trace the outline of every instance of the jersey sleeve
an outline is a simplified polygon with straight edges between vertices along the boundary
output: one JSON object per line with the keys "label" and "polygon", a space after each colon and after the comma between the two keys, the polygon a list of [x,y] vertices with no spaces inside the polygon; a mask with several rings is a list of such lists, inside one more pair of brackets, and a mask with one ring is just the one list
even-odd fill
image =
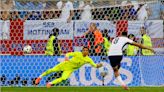
{"label": "jersey sleeve", "polygon": [[126,42],[131,43],[133,43],[133,40],[126,38]]}
{"label": "jersey sleeve", "polygon": [[96,68],[97,66],[92,59],[88,57],[88,59],[87,60],[90,65]]}
{"label": "jersey sleeve", "polygon": [[74,56],[78,55],[78,52],[70,52],[65,55],[67,57]]}

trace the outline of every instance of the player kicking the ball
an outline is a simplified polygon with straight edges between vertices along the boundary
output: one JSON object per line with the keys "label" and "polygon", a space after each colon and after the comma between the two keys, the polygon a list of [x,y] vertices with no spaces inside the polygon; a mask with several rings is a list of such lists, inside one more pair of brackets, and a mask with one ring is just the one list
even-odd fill
{"label": "player kicking the ball", "polygon": [[[65,61],[60,63],[54,67],[48,70],[43,73],[35,80],[35,84],[39,84],[40,80],[41,82],[42,77],[47,76],[47,75],[52,73],[54,72],[63,71],[62,76],[62,77],[56,79],[51,82],[49,82],[46,84],[47,88],[49,88],[54,84],[56,84],[62,82],[64,80],[68,79],[70,77],[71,73],[78,69],[85,64],[89,63],[90,64],[94,67],[97,68],[101,67],[102,65],[101,63],[97,64],[94,63],[92,59],[87,55],[89,55],[89,51],[88,47],[83,47],[82,52],[71,52],[66,54],[65,57]],[[70,60],[69,57],[72,56],[72,57]]]}
{"label": "player kicking the ball", "polygon": [[123,50],[122,50],[125,45],[128,44],[134,45],[141,48],[150,50],[150,51],[154,52],[155,51],[151,48],[144,46],[141,44],[135,42],[130,39],[127,38],[126,35],[127,37],[127,32],[122,32],[122,36],[121,37],[117,37],[112,40],[112,43],[108,53],[108,57],[110,61],[112,67],[114,71],[115,78],[119,81],[120,85],[126,90],[127,90],[129,89],[123,81],[118,70],[119,70],[120,66],[120,63],[123,57]]}

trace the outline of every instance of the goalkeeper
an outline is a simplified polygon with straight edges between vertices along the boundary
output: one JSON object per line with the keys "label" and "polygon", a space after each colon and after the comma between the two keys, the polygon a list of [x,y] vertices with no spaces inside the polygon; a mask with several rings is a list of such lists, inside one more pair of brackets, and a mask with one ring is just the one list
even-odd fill
{"label": "goalkeeper", "polygon": [[[48,70],[43,73],[35,80],[35,84],[37,85],[41,81],[42,77],[47,76],[47,75],[52,73],[54,72],[63,71],[62,75],[61,77],[56,79],[51,82],[49,82],[46,84],[47,88],[50,88],[53,84],[57,84],[63,81],[64,80],[68,79],[70,77],[71,73],[78,69],[85,64],[89,63],[91,65],[96,68],[98,68],[102,66],[102,64],[101,63],[97,64],[94,63],[92,59],[87,55],[89,55],[89,51],[88,47],[83,47],[82,52],[73,52],[67,53],[65,57],[65,61],[60,63],[52,68]],[[69,61],[69,57],[72,56],[72,57]]]}

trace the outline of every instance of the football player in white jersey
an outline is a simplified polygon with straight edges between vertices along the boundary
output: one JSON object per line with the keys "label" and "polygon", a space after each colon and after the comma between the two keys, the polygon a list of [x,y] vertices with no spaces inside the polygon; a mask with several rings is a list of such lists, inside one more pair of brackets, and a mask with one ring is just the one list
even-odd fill
{"label": "football player in white jersey", "polygon": [[141,48],[150,50],[150,51],[154,52],[155,51],[151,48],[144,46],[141,44],[135,42],[128,38],[127,37],[127,32],[122,32],[122,36],[114,38],[112,41],[112,43],[109,50],[108,54],[108,58],[110,61],[110,63],[114,71],[115,78],[119,81],[120,85],[126,90],[127,90],[129,89],[123,81],[118,70],[119,70],[121,61],[123,57],[123,49],[126,44],[129,44],[134,45]]}

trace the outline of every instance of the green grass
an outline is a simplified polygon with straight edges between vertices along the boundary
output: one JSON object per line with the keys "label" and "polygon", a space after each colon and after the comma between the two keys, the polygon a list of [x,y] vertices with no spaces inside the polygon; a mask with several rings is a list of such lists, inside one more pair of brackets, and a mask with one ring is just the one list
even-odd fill
{"label": "green grass", "polygon": [[54,87],[50,88],[42,87],[1,87],[1,91],[0,92],[164,92],[164,87],[130,87],[130,90],[124,90],[120,87],[100,87],[96,86],[98,87]]}

